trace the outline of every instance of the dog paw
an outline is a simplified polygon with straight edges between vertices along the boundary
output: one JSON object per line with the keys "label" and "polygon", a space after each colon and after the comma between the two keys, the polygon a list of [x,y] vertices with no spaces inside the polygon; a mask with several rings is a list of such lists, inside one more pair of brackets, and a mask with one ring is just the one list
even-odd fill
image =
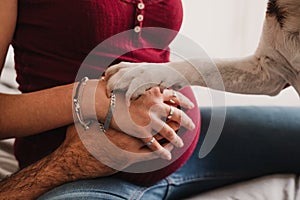
{"label": "dog paw", "polygon": [[157,66],[147,63],[132,63],[122,62],[107,69],[105,73],[105,78],[107,81],[107,92],[109,96],[112,90],[113,91],[119,90],[126,91],[126,99],[134,99],[145,93],[145,91],[155,86],[157,86],[164,81],[159,78],[152,79],[159,73]]}
{"label": "dog paw", "polygon": [[156,63],[134,63],[122,62],[107,69],[105,73],[105,77],[107,81],[107,92],[109,96],[112,90],[113,91],[119,90],[126,91],[126,100],[135,99],[141,95],[145,93],[145,91],[155,86],[158,86],[162,88],[166,88],[172,86],[178,82],[178,78],[180,75],[176,71],[171,68],[165,63],[158,64]]}

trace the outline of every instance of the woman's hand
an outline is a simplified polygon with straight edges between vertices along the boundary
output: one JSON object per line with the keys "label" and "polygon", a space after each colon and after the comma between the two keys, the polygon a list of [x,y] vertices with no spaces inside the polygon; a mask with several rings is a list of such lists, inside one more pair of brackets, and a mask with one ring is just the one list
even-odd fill
{"label": "woman's hand", "polygon": [[[116,101],[112,119],[110,125],[110,127],[133,136],[142,140],[144,144],[148,144],[149,148],[157,153],[162,158],[170,160],[172,155],[155,140],[153,140],[153,136],[159,133],[158,139],[162,137],[177,147],[182,147],[183,143],[181,139],[174,130],[179,125],[187,128],[188,129],[193,129],[194,125],[191,119],[181,110],[175,106],[179,105],[184,108],[191,109],[193,105],[190,100],[178,92],[166,89],[162,93],[159,87],[153,87],[137,99],[131,100],[130,105],[127,104],[125,95],[121,92],[115,92],[116,96]],[[109,103],[110,99],[106,97],[106,82],[103,78],[98,81],[89,81],[84,90],[82,105],[86,107],[82,108],[83,113],[92,113],[94,108],[96,115],[94,118],[104,123],[109,107]],[[171,113],[172,115],[171,119],[169,119],[167,125],[166,120]],[[94,103],[92,103],[91,99],[95,99]],[[88,119],[88,116],[83,118]]]}
{"label": "woman's hand", "polygon": [[[156,152],[161,157],[170,161],[171,157],[170,152],[160,145],[158,141],[153,139],[153,135],[159,134],[162,137],[166,139],[176,147],[181,147],[184,145],[181,138],[176,133],[174,129],[179,127],[178,125],[186,127],[188,129],[194,129],[193,121],[181,110],[176,107],[178,105],[185,108],[192,108],[193,104],[190,100],[178,92],[174,93],[174,91],[166,89],[162,92],[161,92],[159,87],[155,87],[150,89],[136,100],[132,100],[129,107],[127,106],[124,93],[116,93],[116,105],[111,126],[115,128],[142,140],[146,144],[148,143],[149,148]],[[165,122],[168,117],[168,123]],[[170,103],[175,105],[173,107]]]}

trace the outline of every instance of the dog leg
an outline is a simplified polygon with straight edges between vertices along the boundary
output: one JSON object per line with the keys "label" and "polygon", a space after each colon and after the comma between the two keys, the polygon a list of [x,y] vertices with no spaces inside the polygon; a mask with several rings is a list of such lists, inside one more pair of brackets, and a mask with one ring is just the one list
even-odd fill
{"label": "dog leg", "polygon": [[287,82],[278,74],[274,72],[273,67],[271,68],[268,62],[266,62],[266,56],[260,56],[254,55],[249,57],[238,59],[218,59],[214,60],[215,65],[208,61],[194,60],[189,62],[173,63],[169,64],[171,66],[182,74],[189,81],[191,85],[197,85],[209,87],[213,89],[222,90],[222,83],[225,91],[230,92],[248,94],[257,94],[276,95],[284,88]]}
{"label": "dog leg", "polygon": [[177,86],[178,89],[188,85],[197,85],[209,87],[214,89],[237,93],[250,94],[257,94],[276,95],[283,89],[287,82],[284,78],[277,73],[274,72],[274,67],[270,67],[270,63],[267,56],[260,56],[254,55],[246,58],[229,60],[219,59],[214,61],[197,59],[183,62],[174,62],[158,64],[144,63],[122,63],[111,68],[106,72],[108,81],[108,91],[115,89],[127,90],[127,96],[137,97],[150,87],[159,85],[164,87]]}
{"label": "dog leg", "polygon": [[268,65],[269,69],[273,71],[273,72],[277,74],[283,79],[290,85],[294,87],[300,97],[300,90],[299,73],[281,53],[277,51],[275,51],[273,56],[277,59],[277,62],[276,60],[269,57],[266,58],[265,64]]}

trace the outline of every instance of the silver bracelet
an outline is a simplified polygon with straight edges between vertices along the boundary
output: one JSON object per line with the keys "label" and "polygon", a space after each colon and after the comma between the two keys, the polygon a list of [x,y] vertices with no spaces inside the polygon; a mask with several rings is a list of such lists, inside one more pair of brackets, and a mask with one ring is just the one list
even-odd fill
{"label": "silver bracelet", "polygon": [[109,129],[109,125],[110,125],[112,119],[115,106],[116,102],[116,96],[113,92],[111,93],[110,106],[108,112],[106,116],[106,117],[103,127],[103,131],[105,132]]}
{"label": "silver bracelet", "polygon": [[90,128],[89,126],[91,123],[91,121],[89,121],[85,122],[83,118],[81,109],[80,104],[80,100],[79,95],[80,97],[83,93],[84,88],[86,84],[89,79],[86,77],[84,77],[79,83],[77,86],[75,94],[73,99],[73,103],[75,112],[77,119],[80,124],[84,129],[84,130],[88,130]]}
{"label": "silver bracelet", "polygon": [[100,129],[104,134],[106,131],[104,128],[104,124],[98,121],[98,126],[99,124]]}

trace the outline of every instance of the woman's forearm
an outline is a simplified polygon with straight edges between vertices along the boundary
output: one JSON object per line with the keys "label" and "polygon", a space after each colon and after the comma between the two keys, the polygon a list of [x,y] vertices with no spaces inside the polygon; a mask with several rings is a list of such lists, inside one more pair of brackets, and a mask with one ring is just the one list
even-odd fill
{"label": "woman's forearm", "polygon": [[[74,123],[72,111],[73,99],[73,88],[77,86],[77,83],[61,86],[52,88],[31,93],[16,95],[0,94],[0,108],[1,112],[0,119],[0,138],[21,137],[35,134],[52,129]],[[95,106],[97,107],[97,115],[100,120],[104,118],[108,109],[109,100],[106,96],[104,83],[99,82],[95,80],[91,80],[87,84],[84,90],[83,96],[81,98],[81,108],[85,117],[88,118],[90,113],[94,112]],[[92,103],[94,98],[95,104]]]}
{"label": "woman's forearm", "polygon": [[31,93],[18,95],[14,95],[0,94],[0,109],[2,113],[0,119],[0,137],[18,137],[25,136],[59,127],[67,124],[71,123],[72,119],[72,90],[73,84],[63,86]]}
{"label": "woman's forearm", "polygon": [[0,76],[4,65],[7,51],[8,47],[11,42],[15,28],[17,16],[17,11],[18,1],[16,0],[1,0],[0,3],[0,54]]}

